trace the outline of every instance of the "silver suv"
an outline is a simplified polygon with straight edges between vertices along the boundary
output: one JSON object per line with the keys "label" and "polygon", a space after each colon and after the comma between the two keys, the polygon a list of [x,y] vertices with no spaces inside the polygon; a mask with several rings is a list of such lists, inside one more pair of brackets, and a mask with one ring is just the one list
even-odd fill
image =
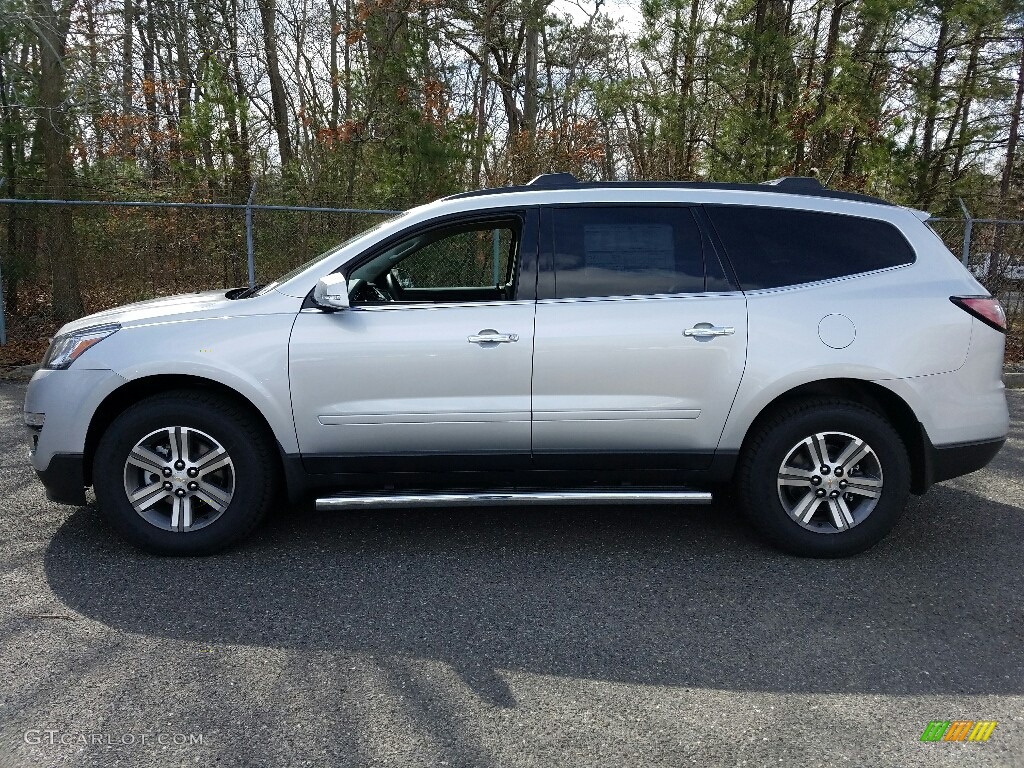
{"label": "silver suv", "polygon": [[927,214],[793,177],[762,185],[679,183],[583,183],[556,173],[521,186],[455,195],[387,220],[260,289],[200,293],[143,302],[87,317],[61,328],[28,390],[24,409],[33,465],[52,500],[81,505],[91,484],[103,516],[127,539],[152,553],[199,554],[219,550],[250,533],[277,498],[315,497],[320,509],[450,505],[709,503],[713,493],[732,489],[753,525],[779,547],[800,555],[844,556],[871,547],[892,528],[911,493],[985,466],[1003,445],[1009,418],[1001,379],[1005,324],[1004,311],[923,222]]}

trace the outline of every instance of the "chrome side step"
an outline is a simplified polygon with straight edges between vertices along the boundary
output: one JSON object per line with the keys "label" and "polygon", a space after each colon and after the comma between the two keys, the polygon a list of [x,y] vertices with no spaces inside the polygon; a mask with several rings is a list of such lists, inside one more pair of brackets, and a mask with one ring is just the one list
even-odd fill
{"label": "chrome side step", "polygon": [[671,504],[686,505],[709,504],[713,501],[710,492],[688,491],[638,490],[624,491],[503,491],[481,492],[429,492],[362,495],[340,495],[318,498],[315,505],[318,510],[329,510],[383,508],[502,506],[513,506],[530,504],[551,505],[608,505]]}

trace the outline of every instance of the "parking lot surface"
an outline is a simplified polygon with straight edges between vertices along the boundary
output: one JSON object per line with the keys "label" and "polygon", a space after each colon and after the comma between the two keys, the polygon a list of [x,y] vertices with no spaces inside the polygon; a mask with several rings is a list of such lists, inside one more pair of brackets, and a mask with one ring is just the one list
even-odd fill
{"label": "parking lot surface", "polygon": [[[458,510],[345,514],[281,508],[251,541],[223,555],[200,559],[153,558],[115,540],[91,506],[77,509],[48,503],[27,462],[21,426],[22,384],[0,383],[0,766],[341,766],[661,766],[699,765],[1024,766],[1024,393],[1011,392],[1012,436],[991,467],[915,497],[895,531],[881,545],[859,557],[838,561],[794,559],[762,545],[730,507]],[[921,743],[921,733],[934,720],[990,720],[999,722],[985,743]]]}

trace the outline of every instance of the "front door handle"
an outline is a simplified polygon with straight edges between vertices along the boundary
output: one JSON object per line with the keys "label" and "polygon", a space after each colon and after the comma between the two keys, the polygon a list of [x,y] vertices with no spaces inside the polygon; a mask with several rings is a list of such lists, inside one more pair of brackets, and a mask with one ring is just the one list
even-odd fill
{"label": "front door handle", "polygon": [[514,333],[499,333],[492,329],[483,329],[479,333],[468,336],[468,343],[483,344],[511,343],[519,341],[519,335]]}
{"label": "front door handle", "polygon": [[708,323],[701,323],[692,328],[684,329],[683,336],[698,338],[709,338],[713,337],[733,335],[735,332],[735,327],[725,327],[713,326]]}

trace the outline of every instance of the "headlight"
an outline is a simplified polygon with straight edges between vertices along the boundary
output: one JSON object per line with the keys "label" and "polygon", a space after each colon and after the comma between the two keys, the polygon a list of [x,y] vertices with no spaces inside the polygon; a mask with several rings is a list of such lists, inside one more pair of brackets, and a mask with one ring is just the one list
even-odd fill
{"label": "headlight", "polygon": [[121,329],[120,324],[112,323],[83,329],[66,334],[56,336],[51,342],[42,362],[42,367],[49,369],[66,369],[87,349]]}

